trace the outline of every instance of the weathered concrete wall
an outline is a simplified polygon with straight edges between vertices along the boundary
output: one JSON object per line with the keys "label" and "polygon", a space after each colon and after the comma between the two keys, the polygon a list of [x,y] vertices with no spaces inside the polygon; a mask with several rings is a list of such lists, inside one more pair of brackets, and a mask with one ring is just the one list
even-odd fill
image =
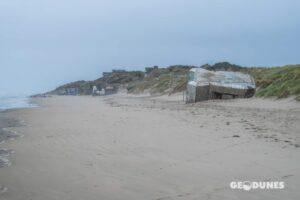
{"label": "weathered concrete wall", "polygon": [[235,97],[242,98],[244,97],[247,90],[243,89],[230,88],[228,87],[220,86],[210,85],[210,92],[213,93],[213,92],[216,93],[222,94],[231,95]]}
{"label": "weathered concrete wall", "polygon": [[196,86],[188,84],[187,88],[186,101],[188,103],[190,103],[212,99],[224,99],[241,98],[245,98],[252,97],[254,94],[254,90],[250,95],[248,89],[244,89],[232,88],[222,86],[218,86],[210,84],[211,85]]}
{"label": "weathered concrete wall", "polygon": [[188,103],[192,103],[196,101],[196,87],[192,85],[187,84],[189,85],[187,85],[186,102]]}
{"label": "weathered concrete wall", "polygon": [[210,91],[210,87],[209,85],[206,85],[202,86],[197,86],[196,89],[196,95],[195,100],[196,102],[199,101],[209,100],[211,97]]}

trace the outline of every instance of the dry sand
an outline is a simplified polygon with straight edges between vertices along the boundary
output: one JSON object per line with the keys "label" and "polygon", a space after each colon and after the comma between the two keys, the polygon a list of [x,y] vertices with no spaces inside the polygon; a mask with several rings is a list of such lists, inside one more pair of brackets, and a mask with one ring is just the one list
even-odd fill
{"label": "dry sand", "polygon": [[[25,121],[26,125],[9,129],[24,134],[24,137],[1,144],[0,148],[12,149],[16,152],[9,157],[12,164],[8,167],[0,168],[0,200],[138,200],[207,199],[300,199],[300,136],[300,105],[290,99],[278,101],[259,99],[245,99],[222,101],[210,101],[186,105],[181,100],[181,95],[156,97],[119,95],[105,97],[57,97],[38,99],[42,107],[10,111],[5,116]],[[231,181],[285,181],[285,188],[281,190],[234,190],[229,187]]]}

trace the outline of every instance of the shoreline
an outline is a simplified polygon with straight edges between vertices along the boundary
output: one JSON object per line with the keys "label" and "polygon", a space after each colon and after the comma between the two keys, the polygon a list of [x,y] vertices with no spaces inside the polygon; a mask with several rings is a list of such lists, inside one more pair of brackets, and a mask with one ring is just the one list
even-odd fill
{"label": "shoreline", "polygon": [[[8,148],[4,148],[3,146],[7,144],[9,142],[13,140],[15,140],[22,137],[23,135],[11,129],[14,129],[19,127],[26,126],[25,125],[22,121],[17,119],[18,118],[12,116],[14,112],[21,112],[25,109],[30,109],[34,107],[28,107],[26,108],[14,108],[4,109],[0,111],[0,171],[4,168],[10,167],[12,165],[11,161],[11,157],[15,152],[15,150]],[[7,192],[8,188],[5,186],[0,184],[0,196]]]}
{"label": "shoreline", "polygon": [[22,135],[12,130],[11,129],[22,126],[21,122],[15,118],[10,117],[9,114],[15,111],[22,109],[23,108],[16,108],[12,109],[8,109],[1,111],[0,112],[0,171],[2,167],[7,167],[11,165],[11,163],[9,159],[10,155],[14,153],[14,150],[10,149],[3,148],[2,145],[7,142],[18,138],[22,136]]}
{"label": "shoreline", "polygon": [[[20,107],[4,109],[0,110],[0,169],[4,167],[9,167],[11,164],[9,157],[16,152],[12,149],[7,149],[2,147],[3,144],[9,141],[14,140],[23,136],[22,134],[12,129],[18,128],[19,127],[26,126],[24,122],[16,117],[13,113],[16,112],[21,112],[26,109],[29,109],[38,108],[39,106],[36,100],[31,97],[28,97],[28,105],[25,107]],[[1,186],[0,188],[0,194],[1,192]]]}

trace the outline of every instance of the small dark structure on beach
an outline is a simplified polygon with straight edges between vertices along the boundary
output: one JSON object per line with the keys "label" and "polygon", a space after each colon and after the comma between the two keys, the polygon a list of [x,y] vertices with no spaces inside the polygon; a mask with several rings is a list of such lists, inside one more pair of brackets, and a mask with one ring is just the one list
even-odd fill
{"label": "small dark structure on beach", "polygon": [[218,71],[214,72],[215,71],[210,71],[200,68],[194,68],[189,71],[189,80],[187,85],[186,102],[190,103],[191,102],[195,102],[212,99],[223,99],[244,98],[248,98],[253,96],[255,92],[255,84],[254,80],[250,75],[237,72]]}
{"label": "small dark structure on beach", "polygon": [[118,92],[118,88],[115,86],[106,86],[104,89],[104,91],[105,95],[109,95],[114,94]]}

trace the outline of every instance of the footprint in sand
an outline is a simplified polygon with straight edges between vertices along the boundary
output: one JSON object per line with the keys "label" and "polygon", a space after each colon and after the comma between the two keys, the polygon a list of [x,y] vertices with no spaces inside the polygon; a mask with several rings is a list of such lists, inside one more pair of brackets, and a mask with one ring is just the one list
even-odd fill
{"label": "footprint in sand", "polygon": [[7,192],[8,189],[6,188],[8,187],[0,186],[0,195],[6,192]]}
{"label": "footprint in sand", "polygon": [[287,175],[285,175],[280,178],[284,179],[289,178],[295,175],[289,174]]}

